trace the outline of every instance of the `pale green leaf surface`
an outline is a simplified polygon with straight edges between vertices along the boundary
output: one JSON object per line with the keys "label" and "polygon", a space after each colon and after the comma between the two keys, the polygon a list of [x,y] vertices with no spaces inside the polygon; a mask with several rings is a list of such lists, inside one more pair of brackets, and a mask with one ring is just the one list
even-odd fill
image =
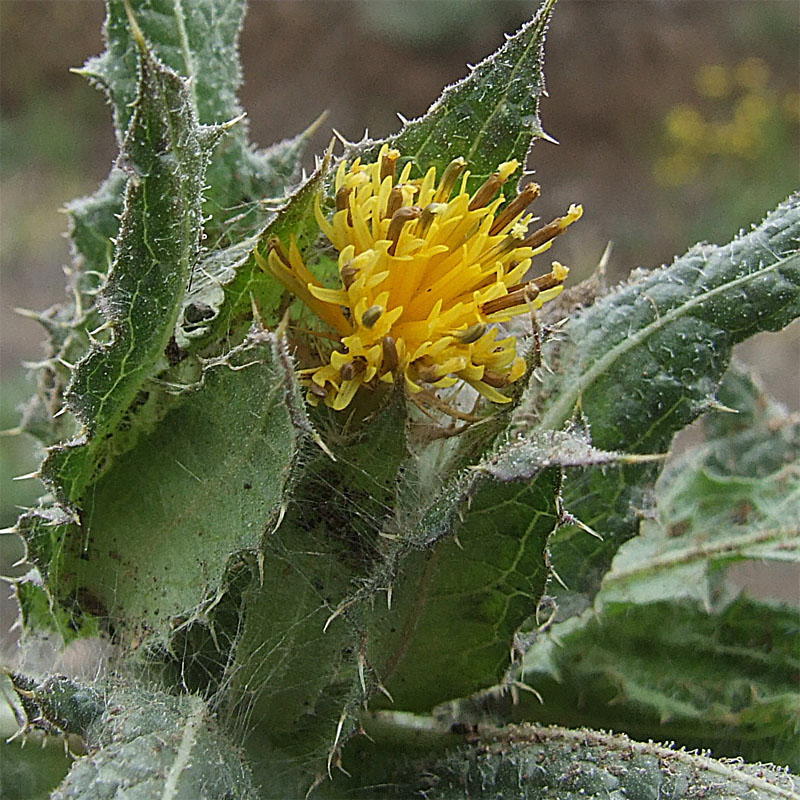
{"label": "pale green leaf surface", "polygon": [[720,568],[740,559],[800,562],[800,423],[763,395],[743,374],[733,372],[726,376],[719,393],[722,403],[742,411],[743,420],[728,412],[711,411],[706,421],[711,438],[686,452],[667,469],[656,484],[656,517],[643,521],[641,534],[621,548],[605,578],[599,599],[603,602],[621,601],[642,602],[689,596],[710,607],[721,580]]}
{"label": "pale green leaf surface", "polygon": [[[229,677],[236,714],[244,714],[248,724],[284,756],[287,772],[304,772],[308,782],[323,773],[328,755],[334,749],[340,722],[339,738],[344,741],[353,731],[356,716],[366,698],[358,677],[357,660],[361,647],[360,604],[369,603],[370,597],[358,597],[351,612],[325,626],[340,604],[349,601],[378,561],[379,532],[392,510],[396,473],[405,455],[405,407],[396,395],[372,418],[348,431],[337,413],[322,408],[313,416],[336,455],[336,463],[316,448],[293,492],[292,500],[281,526],[263,540],[263,562],[250,587],[243,592],[244,621],[237,635],[235,665]],[[365,678],[371,688],[375,681],[367,670]],[[272,772],[280,772],[277,755]]]}
{"label": "pale green leaf surface", "polygon": [[795,800],[800,785],[798,778],[772,765],[744,765],[740,761],[715,760],[707,754],[688,752],[651,741],[634,741],[624,735],[584,729],[570,730],[554,726],[482,724],[476,732],[467,725],[454,730],[428,718],[405,715],[402,720],[385,713],[367,722],[368,733],[376,742],[354,741],[350,763],[354,779],[336,775],[331,789],[321,786],[321,797],[354,800],[382,797],[446,800],[516,798],[523,800],[652,800],[667,798],[674,800],[739,800]]}
{"label": "pale green leaf surface", "polygon": [[135,115],[125,139],[124,158],[129,174],[115,259],[98,302],[111,329],[111,341],[99,343],[75,366],[67,392],[68,405],[83,425],[86,433],[63,447],[51,449],[42,472],[63,499],[79,504],[85,489],[102,473],[108,450],[107,434],[112,434],[146,382],[165,362],[164,350],[170,340],[197,253],[202,219],[201,205],[204,175],[212,143],[208,129],[200,129],[188,97],[185,82],[146,52],[141,53],[142,77]]}
{"label": "pale green leaf surface", "polygon": [[117,458],[111,469],[91,488],[79,527],[63,523],[51,528],[41,524],[26,533],[33,562],[45,565],[50,593],[63,604],[76,592],[84,609],[111,619],[117,632],[167,641],[176,618],[188,618],[218,597],[230,558],[243,551],[255,552],[265,534],[278,521],[287,483],[296,461],[300,439],[305,435],[294,421],[290,403],[298,404],[296,385],[279,352],[282,345],[269,334],[255,334],[253,340],[206,369],[201,385],[154,430],[140,438],[135,448]]}
{"label": "pale green leaf surface", "polygon": [[[547,377],[543,388],[532,382],[517,414],[521,424],[536,418],[541,428],[559,428],[571,417],[578,403],[596,447],[627,452],[665,453],[674,434],[710,406],[730,359],[732,345],[762,330],[777,330],[800,314],[800,197],[793,196],[766,217],[763,223],[725,246],[699,245],[667,267],[638,275],[573,318],[567,327],[568,341],[556,344],[547,354],[556,375]],[[563,616],[589,606],[619,546],[638,532],[641,516],[651,503],[646,490],[659,473],[656,466],[638,465],[576,474],[565,486],[565,507],[602,536],[602,543],[576,528],[563,528],[552,542],[552,562],[571,591],[559,593]]]}
{"label": "pale green leaf surface", "polygon": [[[133,13],[149,44],[160,59],[179,74],[191,81],[191,101],[195,104],[199,121],[207,125],[227,123],[243,114],[237,96],[241,80],[241,68],[238,55],[239,36],[245,5],[241,0],[130,0]],[[303,134],[260,152],[249,144],[247,122],[243,119],[222,141],[209,168],[205,208],[207,233],[215,247],[222,236],[227,241],[238,241],[242,235],[257,231],[267,219],[259,201],[265,197],[281,197],[298,177],[307,135]],[[88,61],[81,72],[105,90],[114,109],[116,129],[121,140],[131,120],[136,94],[136,50],[122,0],[108,0],[108,13],[104,28],[107,48],[103,54]]]}
{"label": "pale green leaf surface", "polygon": [[218,728],[206,703],[195,695],[173,696],[152,688],[138,687],[110,691],[105,699],[106,710],[89,731],[87,739],[91,747],[89,755],[78,758],[65,779],[51,796],[51,800],[101,800],[112,797],[122,800],[164,799],[187,800],[226,798],[233,800],[255,800],[259,795],[253,785],[249,769],[228,736]]}

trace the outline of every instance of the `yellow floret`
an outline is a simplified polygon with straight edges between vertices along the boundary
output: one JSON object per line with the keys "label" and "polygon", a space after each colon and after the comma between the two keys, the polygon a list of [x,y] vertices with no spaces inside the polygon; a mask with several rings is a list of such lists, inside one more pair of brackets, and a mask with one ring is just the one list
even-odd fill
{"label": "yellow floret", "polygon": [[525,281],[533,257],[549,249],[553,240],[582,215],[582,206],[571,205],[567,214],[530,233],[527,207],[540,191],[536,184],[529,184],[506,204],[501,188],[521,166],[514,160],[502,163],[472,195],[467,192],[469,174],[465,159],[452,160],[437,183],[434,166],[421,179],[411,180],[411,160],[396,174],[401,154],[385,145],[374,163],[340,162],[335,178],[334,213],[325,214],[323,196],[316,197],[315,213],[320,229],[338,251],[339,288],[324,288],[305,265],[293,239],[287,251],[278,239],[269,240],[266,256],[257,250],[254,257],[261,268],[271,273],[336,332],[336,345],[321,365],[301,372],[309,388],[307,398],[313,405],[322,400],[337,411],[347,407],[361,386],[403,380],[409,393],[447,387],[463,380],[494,403],[510,402],[500,389],[518,380],[527,371],[513,335],[500,338],[497,323],[536,309],[562,291],[568,269],[556,261],[548,274]]}

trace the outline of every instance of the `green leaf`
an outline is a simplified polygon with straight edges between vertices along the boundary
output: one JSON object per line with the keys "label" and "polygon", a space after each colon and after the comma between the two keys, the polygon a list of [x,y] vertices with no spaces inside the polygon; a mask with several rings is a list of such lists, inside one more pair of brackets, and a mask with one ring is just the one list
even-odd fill
{"label": "green leaf", "polygon": [[112,796],[121,800],[162,797],[191,800],[202,797],[241,799],[258,797],[248,769],[238,751],[224,732],[218,730],[208,705],[196,695],[174,696],[148,688],[114,689],[107,694],[105,712],[88,732],[89,754],[76,760],[66,778],[51,796],[52,800],[98,800]]}
{"label": "green leaf", "polygon": [[[533,140],[544,135],[539,120],[539,100],[544,91],[543,62],[544,40],[555,0],[545,0],[535,16],[494,53],[472,68],[468,76],[444,90],[443,94],[422,117],[405,123],[402,130],[385,141],[399,150],[402,156],[400,163],[411,159],[422,173],[436,165],[439,176],[453,158],[465,157],[471,173],[467,191],[473,191],[505,161],[516,159],[524,164]],[[346,156],[375,157],[382,143],[366,141],[348,149]]]}
{"label": "green leaf", "polygon": [[641,535],[622,547],[603,583],[602,601],[648,602],[688,596],[710,608],[720,590],[722,568],[734,561],[747,559],[800,562],[800,423],[763,395],[746,375],[731,370],[720,388],[720,399],[735,408],[742,407],[743,420],[728,412],[711,412],[706,419],[706,427],[718,435],[693,448],[672,463],[656,485],[657,516],[643,522]]}
{"label": "green leaf", "polygon": [[790,765],[795,770],[800,764],[800,702],[795,688],[799,663],[796,645],[800,616],[795,608],[766,606],[742,597],[719,613],[709,614],[693,604],[661,602],[644,605],[609,603],[598,616],[593,614],[558,625],[524,659],[523,680],[542,694],[544,705],[521,693],[518,707],[511,709],[505,702],[500,713],[510,719],[535,719],[543,722],[621,730],[637,737],[671,740],[690,748],[710,748],[718,758],[723,755]]}
{"label": "green leaf", "polygon": [[[355,721],[366,698],[359,677],[360,670],[371,685],[375,682],[362,662],[363,652],[360,600],[367,604],[370,597],[352,596],[379,562],[380,532],[392,512],[397,471],[406,454],[406,408],[395,393],[381,410],[360,424],[335,428],[341,417],[329,409],[319,409],[314,415],[336,455],[336,462],[316,449],[295,489],[283,523],[265,539],[257,573],[242,597],[243,619],[233,619],[236,656],[226,683],[230,684],[234,719],[244,712],[249,729],[278,753],[269,759],[269,771],[275,781],[282,772],[305,774],[305,786],[325,771],[327,759],[354,730]],[[349,601],[353,611],[325,626],[340,605]]]}
{"label": "green leaf", "polygon": [[296,414],[302,412],[290,365],[282,345],[271,334],[255,333],[247,343],[207,366],[198,387],[151,432],[141,436],[135,448],[120,456],[92,489],[90,502],[82,512],[80,524],[45,528],[27,536],[32,559],[41,564],[49,554],[48,589],[62,603],[77,594],[84,609],[110,619],[117,633],[130,640],[145,637],[167,643],[176,621],[190,619],[219,598],[230,558],[244,551],[256,552],[265,534],[279,521],[287,484],[296,465],[300,440],[306,435]]}
{"label": "green leaf", "polygon": [[[608,295],[570,321],[567,331],[576,348],[568,363],[559,362],[558,391],[540,413],[541,427],[559,429],[571,416],[578,403],[592,427],[592,438],[597,447],[635,452],[660,452],[666,449],[674,433],[707,408],[730,359],[731,346],[761,331],[778,330],[800,314],[800,195],[794,195],[767,216],[759,226],[723,247],[699,244],[668,267],[634,276],[628,284]],[[542,391],[552,393],[552,385]]]}
{"label": "green leaf", "polygon": [[[516,414],[520,425],[536,418],[542,428],[560,428],[578,409],[590,427],[593,444],[599,448],[642,453],[666,452],[673,434],[715,403],[715,393],[729,362],[732,345],[762,330],[777,330],[800,314],[800,197],[793,196],[766,217],[762,224],[725,246],[698,245],[668,267],[638,275],[573,318],[567,326],[568,341],[553,344],[546,355],[554,371],[541,387],[533,380]],[[558,594],[562,617],[588,607],[619,546],[638,532],[641,516],[651,504],[647,490],[658,475],[657,466],[637,465],[601,471],[590,470],[572,477],[565,490],[565,507],[604,538],[600,542],[576,528],[562,530],[552,543],[552,564],[571,591]]]}
{"label": "green leaf", "polygon": [[[475,692],[500,680],[508,667],[515,636],[523,621],[536,612],[550,574],[546,551],[551,534],[562,521],[560,502],[562,469],[577,465],[614,463],[626,457],[594,450],[579,433],[551,432],[512,440],[448,483],[429,504],[421,503],[408,491],[392,525],[400,542],[395,564],[381,586],[391,589],[391,611],[376,611],[368,624],[368,658],[399,708],[413,711],[428,710],[441,701]],[[418,476],[411,474],[404,481],[416,487]]]}
{"label": "green leaf", "polygon": [[641,800],[705,798],[719,800],[748,797],[760,800],[794,799],[800,786],[798,778],[770,765],[745,765],[735,761],[716,761],[705,754],[691,753],[656,743],[633,741],[626,736],[583,729],[578,730],[532,725],[517,725],[500,728],[487,724],[475,731],[465,724],[459,729],[467,732],[467,743],[452,730],[425,718],[394,720],[388,715],[368,723],[368,731],[378,744],[364,743],[351,760],[354,781],[336,775],[332,791],[327,796],[354,800],[380,796],[442,800],[517,798],[521,800],[609,800],[614,797]]}
{"label": "green leaf", "polygon": [[[201,124],[212,125],[226,123],[243,115],[236,95],[242,80],[238,52],[240,30],[245,7],[243,0],[154,0],[131,0],[133,15],[153,51],[163,63],[190,81],[191,100]],[[222,236],[233,242],[261,228],[269,215],[259,202],[265,197],[281,197],[299,176],[301,160],[310,130],[261,152],[248,144],[248,123],[243,119],[223,140],[208,170],[205,210],[207,238],[216,245]],[[102,55],[89,60],[81,72],[105,91],[114,110],[115,123],[120,141],[131,122],[137,91],[137,51],[122,0],[108,0],[108,13],[104,29],[107,48]]]}
{"label": "green leaf", "polygon": [[201,262],[187,294],[182,317],[181,330],[195,349],[214,347],[221,339],[227,347],[229,339],[237,340],[249,326],[255,308],[265,325],[272,327],[277,325],[290,301],[283,302],[288,293],[284,286],[258,266],[254,254],[255,249],[265,257],[269,239],[276,237],[287,243],[293,235],[301,248],[306,248],[317,238],[319,231],[313,212],[313,203],[322,186],[329,162],[325,158],[314,173],[284,201],[259,236],[210,253]]}
{"label": "green leaf", "polygon": [[201,205],[204,175],[211,147],[221,131],[199,127],[183,80],[145,51],[141,55],[141,82],[135,113],[125,139],[122,161],[129,173],[115,259],[98,300],[111,333],[110,342],[97,344],[74,368],[66,396],[70,407],[84,427],[84,433],[65,446],[51,449],[43,468],[43,475],[66,501],[80,503],[84,490],[102,474],[109,451],[108,435],[113,433],[148,379],[166,364],[164,352],[169,343],[197,254],[202,220]]}

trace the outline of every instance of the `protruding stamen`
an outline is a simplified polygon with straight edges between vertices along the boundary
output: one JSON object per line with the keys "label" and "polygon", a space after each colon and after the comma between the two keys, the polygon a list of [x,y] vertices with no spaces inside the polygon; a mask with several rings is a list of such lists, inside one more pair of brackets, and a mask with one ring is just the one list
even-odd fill
{"label": "protruding stamen", "polygon": [[568,211],[567,215],[555,219],[529,236],[519,245],[533,248],[537,248],[548,242],[564,232],[570,224],[580,218],[583,210],[579,204],[578,206],[572,205]]}
{"label": "protruding stamen", "polygon": [[474,194],[468,206],[468,210],[473,211],[486,206],[494,199],[504,182],[498,173],[494,173],[482,184]]}
{"label": "protruding stamen", "polygon": [[382,349],[382,361],[380,370],[381,374],[389,372],[393,373],[399,368],[399,359],[394,338],[390,336],[384,336],[381,341]]}
{"label": "protruding stamen", "polygon": [[340,272],[340,276],[345,289],[349,289],[355,281],[357,274],[357,269],[352,265],[352,261],[346,263]]}
{"label": "protruding stamen", "polygon": [[530,182],[522,190],[501,212],[496,218],[489,231],[489,235],[496,235],[506,227],[536,199],[540,193],[540,185]]}
{"label": "protruding stamen", "polygon": [[416,235],[421,238],[425,237],[432,223],[436,216],[446,211],[447,205],[443,203],[430,203],[424,208],[416,229]]}
{"label": "protruding stamen", "polygon": [[461,331],[455,332],[454,337],[463,344],[470,344],[476,342],[485,334],[487,327],[485,323],[476,323]]}
{"label": "protruding stamen", "polygon": [[270,252],[275,252],[278,257],[287,269],[292,269],[290,261],[288,256],[283,248],[282,244],[277,237],[272,237],[268,240],[267,247],[268,254]]}
{"label": "protruding stamen", "polygon": [[552,264],[552,271],[531,281],[537,286],[540,291],[544,291],[563,284],[568,274],[569,269],[555,260]]}
{"label": "protruding stamen", "polygon": [[309,386],[309,392],[313,395],[321,399],[325,399],[328,393],[326,389],[318,384],[312,382]]}
{"label": "protruding stamen", "polygon": [[443,173],[433,201],[446,203],[449,199],[456,182],[458,178],[466,167],[466,162],[461,156],[450,162]]}
{"label": "protruding stamen", "polygon": [[394,214],[403,205],[403,192],[401,187],[395,186],[392,190],[387,201],[387,205],[383,218],[391,218]]}
{"label": "protruding stamen", "polygon": [[494,388],[500,389],[509,385],[508,375],[489,370],[485,370],[482,379],[483,382]]}
{"label": "protruding stamen", "polygon": [[482,304],[480,308],[483,313],[488,315],[511,308],[522,305],[528,302],[535,300],[540,292],[538,286],[532,283],[526,283],[513,288],[507,295],[493,299]]}
{"label": "protruding stamen", "polygon": [[366,363],[363,357],[356,357],[353,361],[345,363],[340,369],[340,379],[343,381],[351,380],[366,369]]}
{"label": "protruding stamen", "polygon": [[515,249],[523,245],[521,238],[513,232],[507,236],[479,257],[482,264],[490,264],[494,261],[501,258]]}
{"label": "protruding stamen", "polygon": [[361,320],[362,325],[370,330],[374,326],[383,314],[385,310],[383,306],[377,305],[373,305],[366,310],[362,315]]}
{"label": "protruding stamen", "polygon": [[380,172],[380,182],[382,183],[387,176],[391,176],[393,181],[394,181],[397,160],[399,159],[400,155],[399,151],[395,149],[392,149],[387,151],[381,159]]}
{"label": "protruding stamen", "polygon": [[392,216],[389,226],[387,236],[392,242],[388,251],[389,255],[395,255],[398,242],[403,228],[406,223],[415,219],[419,219],[422,214],[422,210],[417,206],[406,206],[398,209]]}
{"label": "protruding stamen", "polygon": [[348,199],[353,188],[347,186],[343,186],[336,192],[335,201],[335,205],[336,211],[339,211],[347,209],[349,204]]}

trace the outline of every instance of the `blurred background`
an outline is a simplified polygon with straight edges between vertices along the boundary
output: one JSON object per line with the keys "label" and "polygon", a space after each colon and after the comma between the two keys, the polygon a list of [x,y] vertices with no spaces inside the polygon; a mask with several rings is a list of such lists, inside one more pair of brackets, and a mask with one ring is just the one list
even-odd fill
{"label": "blurred background", "polygon": [[[536,209],[546,219],[564,212],[570,202],[582,202],[587,213],[553,251],[580,279],[590,273],[611,240],[610,280],[620,280],[635,266],[657,267],[699,240],[726,243],[739,229],[757,221],[800,183],[799,7],[796,0],[560,0],[548,38],[546,72],[550,97],[541,104],[544,128],[562,144],[536,143],[530,163],[543,192]],[[399,128],[396,111],[410,119],[424,112],[445,84],[455,81],[534,13],[538,3],[522,0],[254,0],[246,17],[242,38],[245,83],[241,92],[254,140],[263,146],[300,132],[325,109],[329,114],[314,139],[306,164],[327,145],[332,127],[354,140],[366,130],[376,138]],[[0,429],[17,425],[16,407],[31,391],[20,363],[39,359],[41,334],[36,323],[12,313],[15,307],[42,309],[63,298],[62,267],[70,257],[59,207],[71,198],[93,192],[108,171],[117,151],[109,113],[101,94],[67,69],[102,51],[102,0],[0,0],[0,266],[2,277],[2,318]],[[739,349],[741,359],[758,367],[771,391],[794,410],[800,409],[800,326],[796,323],[783,333],[762,335]],[[27,440],[2,438],[0,525],[13,524],[17,506],[31,503],[40,489],[35,481],[10,482],[11,476],[34,470],[38,460]],[[797,596],[797,572],[781,582],[789,596]]]}

